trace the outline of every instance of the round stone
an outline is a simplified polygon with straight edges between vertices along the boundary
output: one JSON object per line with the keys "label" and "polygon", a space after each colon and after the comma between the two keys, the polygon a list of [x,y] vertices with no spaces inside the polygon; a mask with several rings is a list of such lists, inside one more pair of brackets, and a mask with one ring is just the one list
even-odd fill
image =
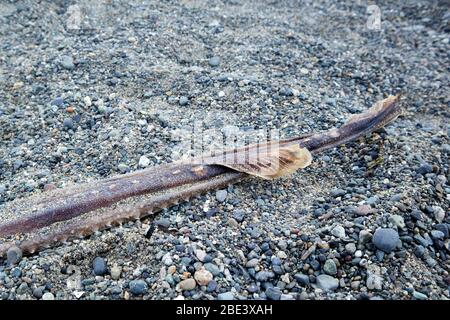
{"label": "round stone", "polygon": [[391,228],[380,228],[378,229],[377,229],[373,236],[372,241],[373,243],[378,249],[388,253],[392,252],[396,247],[398,243],[400,240],[397,231]]}
{"label": "round stone", "polygon": [[22,258],[23,254],[21,249],[16,246],[13,246],[9,248],[7,252],[7,263],[8,265],[12,265],[18,263]]}
{"label": "round stone", "polygon": [[147,283],[143,280],[132,280],[134,281],[130,281],[129,285],[131,293],[135,295],[143,295],[148,289]]}
{"label": "round stone", "polygon": [[104,259],[101,257],[96,257],[93,261],[93,270],[95,275],[99,276],[103,276],[107,271],[107,265],[105,259]]}
{"label": "round stone", "polygon": [[332,235],[338,238],[344,238],[346,234],[345,231],[344,227],[338,225],[332,229],[331,232]]}
{"label": "round stone", "polygon": [[196,271],[194,275],[194,278],[200,286],[206,286],[213,278],[213,277],[212,273],[208,271],[203,267],[201,269]]}
{"label": "round stone", "polygon": [[208,60],[210,61],[208,62],[210,66],[215,67],[219,65],[220,63],[220,58],[216,56],[212,57]]}
{"label": "round stone", "polygon": [[327,259],[325,263],[323,268],[325,273],[329,274],[330,275],[335,275],[337,272],[337,268],[336,263],[331,259]]}
{"label": "round stone", "polygon": [[42,295],[42,300],[50,301],[55,299],[53,294],[49,292],[47,292]]}
{"label": "round stone", "polygon": [[193,278],[189,278],[189,279],[182,280],[179,284],[179,288],[184,291],[188,291],[192,290],[196,287],[196,283],[194,279]]}
{"label": "round stone", "polygon": [[317,286],[321,289],[325,291],[333,291],[337,289],[339,285],[339,283],[338,279],[335,278],[325,274],[320,274],[322,275],[317,276],[316,281]]}

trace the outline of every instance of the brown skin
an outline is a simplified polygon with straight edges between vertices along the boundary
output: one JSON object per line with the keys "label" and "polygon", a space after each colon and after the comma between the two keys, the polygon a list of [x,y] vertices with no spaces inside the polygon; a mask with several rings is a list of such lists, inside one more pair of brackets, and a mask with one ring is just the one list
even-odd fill
{"label": "brown skin", "polygon": [[[155,192],[163,193],[136,207],[117,209],[100,216],[76,222],[69,223],[50,235],[35,237],[23,242],[19,245],[24,252],[32,253],[40,248],[76,237],[85,236],[100,229],[132,219],[138,219],[198,194],[241,180],[249,176],[244,172],[240,172],[224,166],[213,164],[199,164],[175,162],[100,181],[92,185],[84,187],[78,192],[63,191],[55,194],[54,201],[46,200],[47,206],[35,213],[21,217],[15,220],[0,224],[0,237],[5,237],[17,234],[24,234],[50,225],[56,222],[68,220],[103,207],[107,207],[129,197],[134,197]],[[341,144],[348,142],[382,127],[397,117],[401,111],[399,105],[399,96],[391,97],[379,102],[365,112],[352,118],[339,128],[320,133],[279,141],[279,147],[287,147],[297,145],[308,150],[313,154],[329,149]],[[2,256],[12,244],[3,242],[0,246],[0,256]],[[246,148],[227,151],[235,153],[240,157],[244,157]],[[249,147],[267,148],[267,144]]]}

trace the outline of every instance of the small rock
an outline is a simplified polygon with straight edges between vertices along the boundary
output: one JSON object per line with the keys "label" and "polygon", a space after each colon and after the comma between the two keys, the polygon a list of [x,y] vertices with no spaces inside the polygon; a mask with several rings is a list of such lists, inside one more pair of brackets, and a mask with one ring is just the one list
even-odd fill
{"label": "small rock", "polygon": [[333,291],[337,289],[339,285],[339,283],[338,279],[335,278],[328,275],[322,274],[318,276],[317,275],[316,282],[317,286],[321,289],[325,291]]}
{"label": "small rock", "polygon": [[368,242],[372,239],[372,237],[371,233],[367,230],[361,230],[359,233],[359,243],[364,244]]}
{"label": "small rock", "polygon": [[163,228],[167,228],[166,229],[170,227],[170,223],[171,224],[169,219],[165,218],[161,218],[157,220],[156,219],[155,224],[158,226]]}
{"label": "small rock", "polygon": [[143,168],[147,167],[150,163],[150,160],[145,156],[141,156],[139,160],[139,166]]}
{"label": "small rock", "polygon": [[206,286],[213,278],[213,277],[212,273],[208,271],[203,267],[201,269],[196,271],[194,275],[194,278],[200,286]]}
{"label": "small rock", "polygon": [[437,222],[438,220],[439,224],[440,222],[441,224],[445,217],[445,211],[439,206],[433,206],[434,216]]}
{"label": "small rock", "polygon": [[381,290],[383,281],[382,277],[376,274],[369,274],[366,281],[366,285],[369,290]]}
{"label": "small rock", "polygon": [[110,274],[111,272],[111,278],[114,280],[119,280],[121,275],[122,270],[121,268],[117,266],[113,266],[111,269]]}
{"label": "small rock", "polygon": [[217,201],[222,202],[224,202],[227,196],[227,190],[220,190],[216,191],[216,197]]}
{"label": "small rock", "polygon": [[249,268],[253,268],[257,266],[259,262],[259,260],[255,258],[250,260],[246,263],[246,267]]}
{"label": "small rock", "polygon": [[433,171],[433,169],[431,165],[427,163],[422,163],[416,170],[417,173],[424,175]]}
{"label": "small rock", "polygon": [[354,214],[360,216],[366,216],[376,211],[369,205],[360,205],[354,209]]}
{"label": "small rock", "polygon": [[118,167],[118,169],[121,173],[125,173],[129,171],[129,166],[127,164],[123,163],[119,163],[117,169]]}
{"label": "small rock", "polygon": [[403,217],[399,215],[392,215],[389,217],[389,221],[394,225],[401,229],[404,229],[405,227],[405,223]]}
{"label": "small rock", "polygon": [[309,285],[310,283],[309,276],[304,274],[298,273],[294,275],[295,280],[299,282],[301,284],[305,285]]}
{"label": "small rock", "polygon": [[219,268],[216,264],[212,263],[205,263],[204,268],[213,274],[213,276],[218,276],[222,273],[221,272]]}
{"label": "small rock", "polygon": [[74,61],[73,63],[73,58],[70,56],[62,56],[60,62],[61,66],[66,69],[69,70],[71,70],[75,68]]}
{"label": "small rock", "polygon": [[87,96],[83,98],[83,103],[84,101],[85,106],[90,107],[92,104],[91,98],[88,96]]}
{"label": "small rock", "polygon": [[42,295],[42,300],[50,301],[55,299],[53,294],[49,292],[47,292]]}
{"label": "small rock", "polygon": [[355,243],[349,243],[345,245],[345,249],[347,253],[351,254],[355,253],[356,249],[356,247]]}
{"label": "small rock", "polygon": [[70,118],[65,118],[63,121],[63,125],[65,129],[69,130],[70,129],[74,129],[74,123],[72,119]]}
{"label": "small rock", "polygon": [[64,104],[64,101],[62,97],[58,97],[54,99],[51,103],[51,105],[55,106],[60,107]]}
{"label": "small rock", "polygon": [[7,252],[7,264],[9,265],[13,265],[19,262],[22,258],[23,254],[21,249],[16,246],[13,246],[9,248]]}
{"label": "small rock", "polygon": [[444,239],[445,234],[441,231],[437,230],[432,230],[430,233],[432,238],[438,240],[440,240]]}
{"label": "small rock", "polygon": [[379,249],[387,253],[389,253],[393,251],[396,247],[399,242],[400,241],[399,236],[396,230],[389,228],[380,228],[378,229],[377,229],[373,236],[372,241],[375,246]]}
{"label": "small rock", "polygon": [[342,225],[337,225],[331,230],[331,234],[336,237],[339,238],[345,238],[346,235],[344,227],[340,226]]}
{"label": "small rock", "polygon": [[147,283],[143,280],[132,280],[131,282],[130,280],[129,286],[131,293],[135,295],[142,295],[146,293],[148,289],[148,287]]}
{"label": "small rock", "polygon": [[100,276],[104,275],[107,271],[107,265],[105,259],[104,259],[101,257],[96,257],[93,261],[93,270],[95,275]]}
{"label": "small rock", "polygon": [[189,99],[187,97],[183,96],[179,98],[179,104],[180,106],[184,106],[188,104],[189,103]]}
{"label": "small rock", "polygon": [[232,292],[224,292],[226,293],[221,293],[217,295],[218,300],[234,300],[234,296]]}
{"label": "small rock", "polygon": [[282,292],[281,292],[280,288],[276,287],[269,287],[265,292],[266,295],[268,299],[273,300],[280,300]]}
{"label": "small rock", "polygon": [[255,275],[255,279],[260,282],[265,282],[271,278],[273,278],[275,276],[273,272],[267,271],[260,271]]}
{"label": "small rock", "polygon": [[337,272],[337,268],[336,263],[331,259],[327,259],[325,263],[323,268],[325,273],[329,274],[330,275],[335,275]]}
{"label": "small rock", "polygon": [[243,210],[237,209],[233,211],[233,218],[238,222],[242,222],[244,220],[245,214]]}
{"label": "small rock", "polygon": [[196,257],[197,257],[199,261],[203,262],[206,256],[206,252],[204,250],[198,249],[195,251]]}
{"label": "small rock", "polygon": [[416,291],[413,292],[413,297],[419,300],[426,300],[428,299],[427,295],[424,294],[420,292]]}
{"label": "small rock", "polygon": [[182,280],[179,284],[179,288],[184,291],[188,291],[192,290],[196,287],[196,283],[194,279],[192,278],[187,278],[189,279]]}
{"label": "small rock", "polygon": [[214,67],[219,66],[220,62],[220,58],[216,56],[212,57],[211,57],[208,62],[210,66]]}

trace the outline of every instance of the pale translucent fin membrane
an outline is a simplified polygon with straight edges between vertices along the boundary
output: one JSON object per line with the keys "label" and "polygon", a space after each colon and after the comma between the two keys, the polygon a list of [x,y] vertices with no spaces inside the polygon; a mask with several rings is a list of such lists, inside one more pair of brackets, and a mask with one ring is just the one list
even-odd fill
{"label": "pale translucent fin membrane", "polygon": [[298,169],[307,167],[311,164],[312,158],[311,153],[305,148],[301,148],[298,144],[277,148],[272,150],[268,149],[259,154],[251,153],[249,159],[244,163],[236,163],[236,164],[225,162],[221,163],[220,161],[216,164],[225,166],[240,172],[242,172],[265,179],[271,180],[283,176],[291,174]]}

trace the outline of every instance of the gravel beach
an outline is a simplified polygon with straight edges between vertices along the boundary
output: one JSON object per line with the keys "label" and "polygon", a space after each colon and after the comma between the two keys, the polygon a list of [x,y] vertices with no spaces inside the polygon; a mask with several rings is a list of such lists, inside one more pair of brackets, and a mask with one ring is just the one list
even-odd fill
{"label": "gravel beach", "polygon": [[244,0],[94,1],[0,1],[0,222],[7,220],[6,205],[54,189],[126,173],[180,159],[176,150],[183,150],[182,137],[196,125],[211,131],[237,127],[241,130],[275,129],[282,139],[336,127],[389,95],[401,94],[402,115],[382,130],[313,157],[312,165],[289,176],[271,182],[255,178],[200,196],[154,215],[25,257],[17,250],[0,259],[0,300],[118,299],[255,300],[394,299],[415,300],[450,299],[450,186],[449,181],[450,119],[450,9],[446,1],[376,1],[376,5],[362,1],[254,1]]}

